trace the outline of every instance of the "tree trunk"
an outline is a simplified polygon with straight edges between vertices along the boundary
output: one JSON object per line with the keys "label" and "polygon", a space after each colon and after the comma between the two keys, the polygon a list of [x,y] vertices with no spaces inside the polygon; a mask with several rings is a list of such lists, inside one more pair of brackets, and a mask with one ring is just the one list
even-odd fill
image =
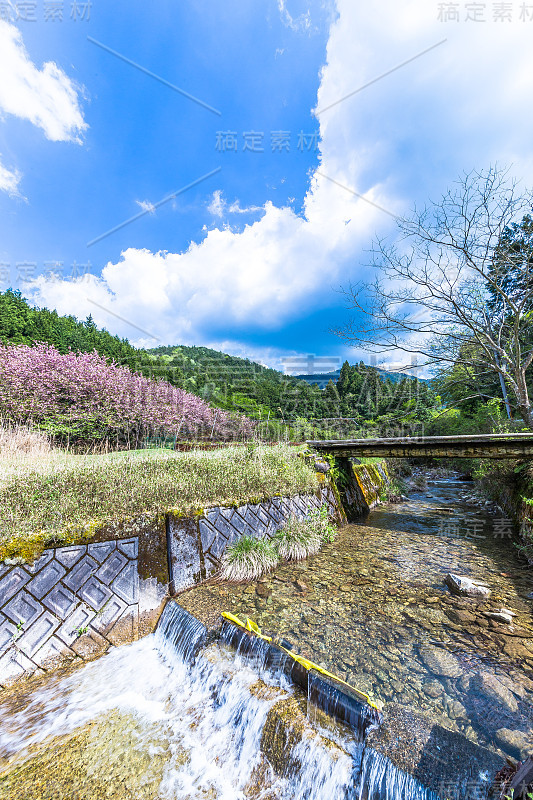
{"label": "tree trunk", "polygon": [[528,427],[533,430],[533,410],[532,408],[527,385],[525,373],[521,372],[516,378],[517,387],[516,398],[519,412],[522,418]]}

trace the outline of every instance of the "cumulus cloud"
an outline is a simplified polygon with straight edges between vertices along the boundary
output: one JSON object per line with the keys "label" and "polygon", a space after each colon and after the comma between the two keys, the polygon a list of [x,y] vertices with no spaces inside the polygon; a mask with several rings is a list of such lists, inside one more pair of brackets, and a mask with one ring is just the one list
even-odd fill
{"label": "cumulus cloud", "polygon": [[[395,230],[392,216],[406,213],[415,199],[437,198],[461,170],[482,167],[495,160],[516,161],[524,178],[533,178],[533,162],[529,154],[533,111],[523,99],[533,91],[533,51],[529,46],[530,29],[526,24],[473,26],[466,23],[450,27],[437,21],[437,7],[420,0],[382,0],[380,13],[371,5],[338,0],[338,15],[330,29],[326,63],[321,73],[316,106],[320,128],[320,164],[311,175],[301,213],[266,202],[260,218],[235,232],[226,224],[227,214],[244,211],[239,204],[228,204],[220,190],[213,195],[207,209],[220,223],[181,254],[127,248],[116,261],[106,264],[100,278],[91,278],[91,283],[47,282],[40,277],[31,288],[36,303],[55,307],[63,314],[79,308],[80,316],[91,311],[97,322],[136,341],[135,332],[89,307],[87,296],[155,334],[164,342],[204,342],[213,340],[224,326],[233,333],[272,329],[319,306],[339,284],[368,275],[366,252],[376,232],[387,235]],[[377,81],[379,75],[412,58],[412,62]],[[447,41],[419,58],[414,57],[446,37]],[[355,91],[373,81],[367,89]]]}
{"label": "cumulus cloud", "polygon": [[11,170],[4,166],[0,160],[0,191],[5,191],[11,196],[20,196],[19,189],[18,189],[21,176],[20,172],[17,170]]}
{"label": "cumulus cloud", "polygon": [[3,77],[0,83],[0,110],[7,114],[28,120],[42,130],[47,138],[53,141],[81,141],[81,136],[87,125],[84,120],[79,103],[79,89],[54,62],[46,62],[40,70],[31,60],[24,46],[21,33],[16,27],[0,19],[0,73]]}

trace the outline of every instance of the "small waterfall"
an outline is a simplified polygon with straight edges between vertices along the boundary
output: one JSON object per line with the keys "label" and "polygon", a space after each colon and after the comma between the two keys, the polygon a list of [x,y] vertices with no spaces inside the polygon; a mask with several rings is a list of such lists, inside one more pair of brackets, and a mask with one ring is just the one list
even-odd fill
{"label": "small waterfall", "polygon": [[414,778],[398,768],[387,758],[370,747],[364,749],[359,775],[356,782],[357,788],[352,796],[358,800],[441,800],[438,795],[426,788]]}
{"label": "small waterfall", "polygon": [[283,675],[291,678],[294,682],[298,683],[294,676],[295,670],[295,664],[288,654],[275,645],[257,636],[251,635],[242,628],[224,620],[220,636],[221,640],[236,650],[237,655],[243,657],[246,662],[261,672],[268,670],[275,679],[280,680]]}
{"label": "small waterfall", "polygon": [[382,715],[378,711],[360,699],[346,687],[341,687],[326,676],[312,670],[308,676],[308,703],[311,708],[317,708],[323,711],[329,716],[346,723],[351,727],[358,742],[363,742],[369,730],[381,723]]}
{"label": "small waterfall", "polygon": [[172,647],[183,660],[188,663],[194,663],[198,653],[204,646],[207,640],[207,628],[176,602],[171,600],[166,605],[160,618],[156,631],[156,636],[165,648]]}
{"label": "small waterfall", "polygon": [[[165,607],[156,633],[127,646],[113,648],[106,656],[33,692],[29,702],[16,709],[0,703],[0,761],[6,777],[5,765],[23,764],[37,748],[52,748],[55,771],[66,770],[70,780],[82,781],[85,767],[91,775],[103,775],[117,799],[146,796],[139,789],[149,780],[154,787],[153,800],[199,800],[208,796],[214,800],[385,800],[440,800],[437,796],[365,744],[365,735],[378,718],[363,702],[316,673],[309,675],[309,696],[314,706],[343,716],[356,735],[351,737],[344,732],[332,741],[307,725],[300,698],[286,681],[268,681],[266,670],[282,677],[292,674],[294,662],[278,647],[227,624],[223,630],[224,641],[237,646],[241,659],[222,642],[207,644],[207,629],[173,600]],[[281,744],[280,758],[288,768],[275,773],[263,742],[266,729],[286,721],[283,737],[274,726],[273,745]],[[63,739],[80,731],[93,736],[81,762]],[[296,721],[284,712],[290,700],[300,715]],[[84,785],[75,785],[70,796],[83,795]]]}
{"label": "small waterfall", "polygon": [[359,764],[360,754],[358,748],[353,752],[346,752],[337,757],[332,756],[326,747],[322,746],[315,740],[307,738],[303,738],[293,751],[292,756],[299,764],[298,774],[284,782],[284,795],[291,800],[351,800],[355,797],[353,793],[354,789],[353,777],[354,769],[354,760]]}

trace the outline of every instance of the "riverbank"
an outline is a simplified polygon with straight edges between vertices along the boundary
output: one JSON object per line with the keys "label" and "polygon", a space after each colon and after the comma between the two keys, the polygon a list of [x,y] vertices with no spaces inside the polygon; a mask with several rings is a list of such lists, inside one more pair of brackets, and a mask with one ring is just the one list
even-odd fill
{"label": "riverbank", "polygon": [[[504,537],[512,548],[516,550],[528,561],[529,565],[533,565],[533,461],[508,460],[500,461],[478,459],[452,462],[450,464],[471,481],[468,491],[464,492],[463,499],[469,506],[482,509],[506,522]],[[436,467],[437,471],[446,467]]]}
{"label": "riverbank", "polygon": [[65,544],[90,536],[98,528],[115,521],[172,511],[185,516],[198,514],[207,506],[232,506],[276,496],[287,496],[315,492],[319,484],[316,473],[298,454],[298,448],[281,444],[266,448],[251,444],[245,447],[229,447],[222,450],[179,453],[161,449],[120,452],[101,455],[76,455],[60,451],[28,456],[23,455],[0,458],[0,562],[6,558],[20,558],[29,562],[47,546]]}

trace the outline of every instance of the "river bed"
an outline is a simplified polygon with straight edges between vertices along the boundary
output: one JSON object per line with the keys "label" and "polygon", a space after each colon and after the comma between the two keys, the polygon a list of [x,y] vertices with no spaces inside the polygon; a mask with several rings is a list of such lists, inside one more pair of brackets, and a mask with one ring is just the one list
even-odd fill
{"label": "river bed", "polygon": [[[467,504],[468,485],[450,478],[440,479],[402,504],[384,504],[358,523],[344,527],[318,554],[298,564],[284,564],[255,584],[203,584],[180,595],[178,603],[168,603],[157,632],[133,644],[115,648],[95,662],[28,681],[0,697],[0,797],[5,800],[213,800],[313,800],[380,798],[435,800],[435,796],[398,770],[391,772],[382,755],[355,742],[335,728],[336,749],[322,737],[306,697],[277,677],[240,658],[223,642],[203,642],[195,664],[187,648],[198,622],[182,630],[184,607],[209,628],[218,628],[222,609],[253,618],[267,633],[283,635],[294,649],[385,704],[385,714],[421,717],[460,737],[502,756],[521,757],[532,750],[533,706],[533,628],[531,621],[533,579],[513,546],[509,524],[500,517]],[[299,716],[302,740],[295,750],[298,769],[287,775],[273,771],[263,752],[270,711],[285,702]],[[493,590],[489,601],[479,602],[451,595],[443,581],[449,571],[483,581]],[[515,613],[512,626],[495,622],[487,614],[504,606]],[[399,744],[407,751],[413,746],[407,730]],[[493,774],[477,776],[487,786]],[[439,766],[446,776],[451,766],[445,762]],[[463,798],[482,796],[465,792]]]}
{"label": "river bed", "polygon": [[[281,565],[274,573],[251,585],[203,585],[180,595],[179,603],[209,624],[215,624],[221,609],[252,618],[265,633],[282,635],[298,652],[381,701],[398,703],[430,717],[433,721],[503,755],[520,758],[533,750],[533,643],[532,606],[533,576],[513,546],[513,528],[504,517],[470,505],[463,500],[473,486],[454,477],[436,478],[425,492],[413,493],[407,502],[384,505],[372,511],[367,518],[340,530],[334,542],[325,545],[319,553],[302,562]],[[443,583],[449,571],[486,583],[493,593],[486,602],[453,596]],[[503,607],[515,613],[512,626],[495,622],[486,615]]]}

